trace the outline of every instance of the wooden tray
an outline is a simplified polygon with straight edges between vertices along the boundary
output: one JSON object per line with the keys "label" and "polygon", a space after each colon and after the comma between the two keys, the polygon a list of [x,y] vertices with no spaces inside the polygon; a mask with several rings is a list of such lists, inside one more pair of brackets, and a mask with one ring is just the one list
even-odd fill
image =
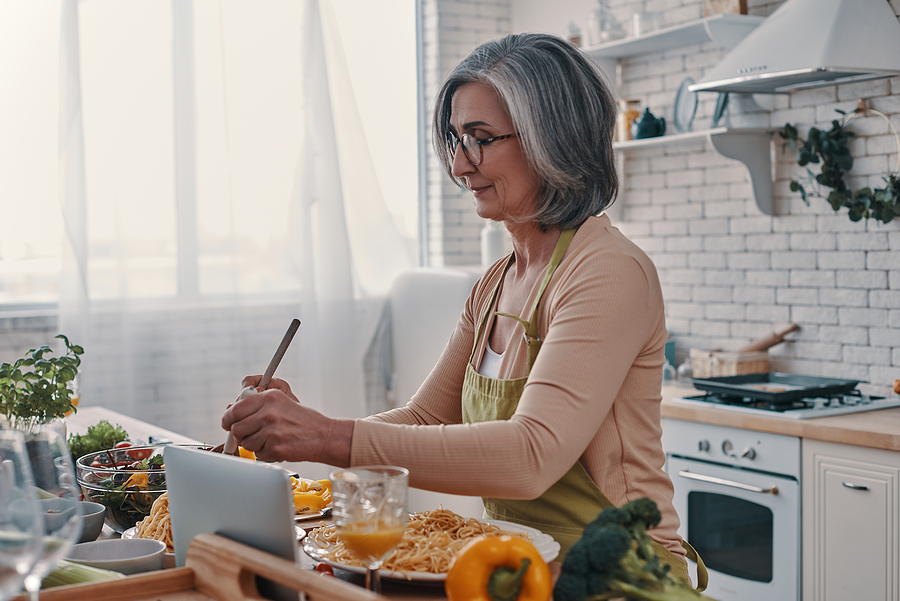
{"label": "wooden tray", "polygon": [[[385,597],[335,578],[324,577],[314,571],[302,569],[298,564],[214,534],[201,534],[193,540],[187,554],[186,567],[145,573],[107,582],[57,587],[41,590],[40,601],[256,601],[261,599],[255,585],[255,576],[261,576],[304,594],[299,597],[311,601],[387,601]],[[12,601],[28,601],[27,595],[21,595]]]}

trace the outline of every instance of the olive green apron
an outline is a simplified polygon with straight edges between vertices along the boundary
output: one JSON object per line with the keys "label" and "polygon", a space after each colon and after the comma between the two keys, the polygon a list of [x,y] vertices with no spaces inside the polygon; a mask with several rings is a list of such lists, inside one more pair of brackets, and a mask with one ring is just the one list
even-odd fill
{"label": "olive green apron", "polygon": [[[563,559],[570,547],[581,538],[584,527],[604,509],[614,505],[592,480],[579,460],[562,477],[537,499],[523,500],[483,498],[486,518],[513,522],[536,528],[552,536],[561,546],[559,561]],[[477,326],[473,348],[465,375],[462,396],[462,414],[464,423],[472,423],[497,420],[507,420],[514,414],[528,377],[504,380],[481,376],[473,367],[478,341],[496,301],[502,280],[514,260],[511,254],[492,294],[488,307]],[[536,325],[539,301],[557,268],[575,233],[575,228],[562,231],[543,278],[528,322],[513,315],[497,312],[499,316],[511,317],[525,326],[524,336],[528,349],[528,372],[532,368],[541,344]],[[673,575],[688,581],[687,564],[662,545],[653,540],[655,548],[663,563],[670,565]],[[698,580],[702,591],[706,586],[706,570],[696,552],[685,541],[684,546],[690,558],[698,562]]]}

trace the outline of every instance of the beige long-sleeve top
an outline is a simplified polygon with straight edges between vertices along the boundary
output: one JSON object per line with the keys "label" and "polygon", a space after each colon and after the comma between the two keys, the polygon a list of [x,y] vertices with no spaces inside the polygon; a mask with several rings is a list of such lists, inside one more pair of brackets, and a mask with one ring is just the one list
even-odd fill
{"label": "beige long-sleeve top", "polygon": [[[430,375],[406,406],[355,422],[351,453],[351,464],[401,464],[410,470],[410,486],[446,493],[514,499],[536,499],[579,460],[604,494],[616,505],[645,496],[657,502],[663,517],[652,536],[677,554],[684,554],[677,531],[679,521],[672,505],[673,486],[663,469],[665,458],[661,443],[661,384],[666,332],[663,299],[655,267],[645,253],[612,226],[607,216],[589,218],[577,232],[545,292],[538,309],[538,328],[544,344],[529,375],[525,341],[505,352],[498,376],[503,379],[529,376],[515,413],[510,420],[462,424],[461,406],[463,376],[473,348],[477,323],[488,307],[492,290],[503,273],[504,260],[498,262],[476,283],[446,347]],[[479,366],[488,336],[481,335],[472,365]],[[526,305],[530,313],[537,287]]]}

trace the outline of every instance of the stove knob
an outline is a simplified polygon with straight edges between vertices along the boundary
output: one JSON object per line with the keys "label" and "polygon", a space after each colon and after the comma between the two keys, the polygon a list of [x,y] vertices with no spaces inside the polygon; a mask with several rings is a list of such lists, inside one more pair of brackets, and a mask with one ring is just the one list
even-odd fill
{"label": "stove knob", "polygon": [[722,452],[727,456],[732,457],[736,457],[736,455],[733,451],[733,445],[730,440],[725,440],[722,444]]}
{"label": "stove knob", "polygon": [[755,459],[756,455],[756,454],[755,450],[751,447],[747,447],[744,451],[741,456],[750,460],[751,460]]}
{"label": "stove knob", "polygon": [[705,440],[700,440],[698,443],[698,450],[701,452],[708,452],[710,449],[710,443],[708,440],[704,439]]}

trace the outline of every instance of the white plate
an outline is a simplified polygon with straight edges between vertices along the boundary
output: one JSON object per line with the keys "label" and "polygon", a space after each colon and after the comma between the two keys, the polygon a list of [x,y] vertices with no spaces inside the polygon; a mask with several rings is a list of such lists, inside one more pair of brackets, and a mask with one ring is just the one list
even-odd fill
{"label": "white plate", "polygon": [[[121,539],[130,539],[137,538],[137,525],[124,531],[121,535]],[[295,526],[295,530],[297,537],[298,542],[299,541],[306,537],[306,531],[299,526]],[[174,553],[166,552],[166,557],[171,557],[174,561]]]}
{"label": "white plate", "polygon": [[674,110],[674,123],[677,131],[682,133],[690,130],[696,111],[698,102],[697,93],[688,91],[688,86],[695,84],[694,78],[686,77],[679,86],[675,99]]}
{"label": "white plate", "polygon": [[296,522],[305,521],[325,517],[330,514],[330,506],[320,511],[304,514],[296,514],[294,518]]}
{"label": "white plate", "polygon": [[[137,533],[138,527],[134,526],[124,531],[121,535],[121,539],[131,539],[138,538]],[[165,555],[167,557],[171,557],[174,561],[174,553],[166,552]]]}
{"label": "white plate", "polygon": [[[531,542],[545,561],[550,562],[558,556],[561,545],[550,536],[536,529],[518,524],[504,521],[492,520],[480,520],[485,523],[494,525],[506,531],[527,533],[531,538]],[[325,559],[325,553],[330,549],[320,545],[313,537],[309,537],[301,544],[305,553],[317,561],[323,562],[333,567],[357,573],[364,574],[366,570],[362,567],[349,565]],[[396,580],[419,582],[443,582],[446,578],[446,573],[432,573],[412,572],[408,573],[379,570],[381,577]]]}

